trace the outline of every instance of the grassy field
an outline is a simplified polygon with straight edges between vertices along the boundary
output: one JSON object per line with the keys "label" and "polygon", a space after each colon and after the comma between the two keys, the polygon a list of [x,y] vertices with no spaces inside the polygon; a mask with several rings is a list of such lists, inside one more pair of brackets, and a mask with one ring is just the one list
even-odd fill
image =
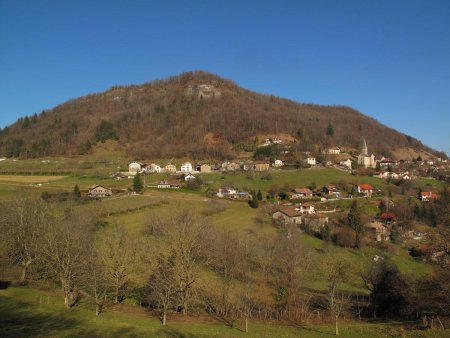
{"label": "grassy field", "polygon": [[[191,317],[185,318],[175,315],[169,316],[167,326],[163,327],[158,319],[143,309],[137,307],[127,306],[106,309],[99,317],[95,317],[93,307],[82,300],[79,304],[68,310],[63,307],[62,296],[55,292],[42,291],[28,288],[10,287],[4,290],[0,290],[0,337],[7,337],[281,337],[325,337],[334,335],[334,327],[330,325],[285,325],[273,323],[249,321],[249,332],[245,334],[243,320],[238,321],[234,328],[226,325],[222,322],[208,317]],[[394,323],[387,324],[358,322],[343,322],[340,326],[340,334],[344,337],[396,337],[400,336],[419,337],[444,337],[450,334],[449,330],[433,330],[423,331],[406,329]]]}

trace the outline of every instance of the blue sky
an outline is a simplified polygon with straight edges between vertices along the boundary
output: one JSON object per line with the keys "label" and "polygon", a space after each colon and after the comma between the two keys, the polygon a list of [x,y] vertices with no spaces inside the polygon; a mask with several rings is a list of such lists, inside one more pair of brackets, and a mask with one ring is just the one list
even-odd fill
{"label": "blue sky", "polygon": [[349,105],[393,128],[418,138],[431,147],[450,153],[450,0],[363,0],[231,1],[201,0],[181,1],[94,0],[38,1],[0,0],[0,128],[8,125],[20,117],[51,108],[70,99],[94,92],[104,91],[114,85],[137,84],[193,70],[205,70],[229,79],[248,89],[310,103]]}

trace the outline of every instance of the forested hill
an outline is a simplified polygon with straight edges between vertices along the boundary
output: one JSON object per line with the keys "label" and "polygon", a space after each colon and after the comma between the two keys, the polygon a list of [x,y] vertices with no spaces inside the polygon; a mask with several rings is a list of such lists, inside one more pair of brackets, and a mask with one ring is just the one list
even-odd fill
{"label": "forested hill", "polygon": [[69,101],[50,110],[22,118],[12,125],[2,130],[0,134],[0,156],[37,157],[55,155],[70,155],[86,153],[97,142],[112,138],[131,156],[139,158],[184,156],[189,155],[198,158],[222,158],[233,157],[239,148],[251,146],[257,136],[277,134],[293,137],[299,150],[317,149],[329,146],[342,146],[350,148],[359,148],[362,138],[366,139],[370,151],[380,155],[389,155],[395,150],[403,147],[431,151],[419,141],[385,126],[349,107],[303,104],[268,95],[259,94],[240,87],[233,82],[205,72],[188,72],[177,76],[144,84],[113,88],[103,93],[89,95]]}

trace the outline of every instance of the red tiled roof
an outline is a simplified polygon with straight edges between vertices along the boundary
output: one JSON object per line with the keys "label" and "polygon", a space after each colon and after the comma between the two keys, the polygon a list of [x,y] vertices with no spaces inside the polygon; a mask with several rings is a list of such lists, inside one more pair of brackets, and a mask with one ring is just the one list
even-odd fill
{"label": "red tiled roof", "polygon": [[433,198],[437,198],[437,194],[433,192],[429,191],[427,192],[421,192],[421,196],[424,197]]}
{"label": "red tiled roof", "polygon": [[365,183],[363,184],[358,184],[358,187],[363,190],[372,190],[375,188],[369,184],[365,184]]}
{"label": "red tiled roof", "polygon": [[381,215],[381,219],[387,220],[391,219],[389,220],[396,220],[397,218],[397,216],[393,213],[386,212]]}

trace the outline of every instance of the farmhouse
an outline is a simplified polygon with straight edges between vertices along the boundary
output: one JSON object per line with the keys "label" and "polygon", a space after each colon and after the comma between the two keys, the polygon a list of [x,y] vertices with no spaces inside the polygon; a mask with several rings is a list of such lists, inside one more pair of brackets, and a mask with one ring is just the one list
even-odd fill
{"label": "farmhouse", "polygon": [[89,188],[89,197],[97,198],[104,197],[112,196],[112,192],[111,190],[100,185],[94,185],[90,187]]}
{"label": "farmhouse", "polygon": [[301,224],[302,216],[301,210],[293,206],[280,206],[278,210],[274,213],[272,217],[274,222],[278,222],[282,224],[290,224],[299,225]]}
{"label": "farmhouse", "polygon": [[328,217],[324,215],[319,214],[315,214],[313,215],[308,215],[303,217],[303,221],[302,228],[308,232],[311,233],[318,233],[327,223],[328,225]]}
{"label": "farmhouse", "polygon": [[289,193],[290,199],[296,199],[312,197],[313,196],[313,192],[308,188],[295,188]]}
{"label": "farmhouse", "polygon": [[377,221],[373,221],[373,222],[366,223],[364,226],[369,235],[373,239],[378,242],[385,241],[389,240],[389,231],[387,227],[382,224],[382,223]]}

